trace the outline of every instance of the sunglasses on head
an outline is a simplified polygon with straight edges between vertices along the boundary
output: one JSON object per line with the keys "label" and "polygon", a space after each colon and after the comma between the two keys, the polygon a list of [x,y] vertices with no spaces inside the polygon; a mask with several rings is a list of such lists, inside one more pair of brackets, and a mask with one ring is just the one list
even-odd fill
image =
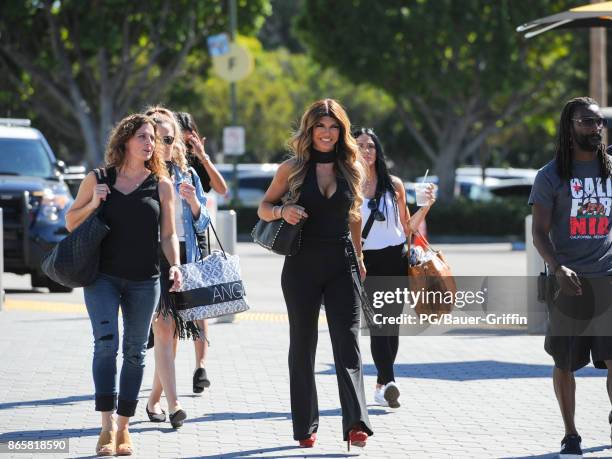
{"label": "sunglasses on head", "polygon": [[374,218],[375,220],[380,222],[385,221],[385,217],[383,213],[378,209],[378,200],[375,198],[368,202],[368,209],[369,209],[373,212]]}
{"label": "sunglasses on head", "polygon": [[586,117],[582,118],[577,118],[572,120],[575,121],[581,126],[587,128],[592,128],[596,126],[599,127],[607,127],[607,119],[600,117]]}
{"label": "sunglasses on head", "polygon": [[172,136],[163,136],[162,139],[163,143],[167,145],[172,145],[174,141],[174,137]]}

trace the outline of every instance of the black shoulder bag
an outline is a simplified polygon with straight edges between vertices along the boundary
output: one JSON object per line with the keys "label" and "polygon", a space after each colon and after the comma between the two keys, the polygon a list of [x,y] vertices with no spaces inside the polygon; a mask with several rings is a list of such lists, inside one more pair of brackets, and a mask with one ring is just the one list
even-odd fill
{"label": "black shoulder bag", "polygon": [[292,225],[282,218],[268,222],[261,219],[256,224],[251,233],[254,242],[276,254],[288,256],[294,256],[299,252],[301,244],[301,235],[302,229],[305,219],[300,220],[297,224]]}
{"label": "black shoulder bag", "polygon": [[[42,259],[41,268],[44,273],[55,282],[70,288],[87,286],[94,282],[98,274],[99,267],[100,247],[102,241],[111,230],[101,218],[101,212],[104,206],[104,201],[100,206],[82,223],[55,246],[53,250]],[[108,183],[107,179],[99,169],[93,169],[98,183]]]}

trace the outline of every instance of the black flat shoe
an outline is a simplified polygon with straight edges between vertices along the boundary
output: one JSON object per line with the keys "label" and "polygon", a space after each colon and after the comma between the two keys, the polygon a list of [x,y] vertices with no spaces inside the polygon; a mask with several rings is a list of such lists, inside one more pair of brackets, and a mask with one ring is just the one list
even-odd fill
{"label": "black flat shoe", "polygon": [[154,413],[150,412],[148,408],[148,403],[146,406],[146,412],[151,422],[165,422],[166,420],[166,413],[163,409],[161,413]]}
{"label": "black flat shoe", "polygon": [[195,370],[193,377],[193,393],[203,393],[204,389],[210,387],[210,381],[207,377],[206,370],[203,368],[199,368]]}
{"label": "black flat shoe", "polygon": [[187,417],[187,415],[185,411],[181,409],[180,409],[175,412],[169,415],[170,422],[173,428],[177,429],[181,427]]}

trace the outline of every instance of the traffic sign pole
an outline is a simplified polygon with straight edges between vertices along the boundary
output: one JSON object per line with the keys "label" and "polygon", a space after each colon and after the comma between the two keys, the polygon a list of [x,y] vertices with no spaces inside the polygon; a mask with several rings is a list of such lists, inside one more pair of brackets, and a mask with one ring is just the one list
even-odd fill
{"label": "traffic sign pole", "polygon": [[[234,156],[233,161],[233,178],[232,182],[233,194],[232,205],[235,206],[240,205],[238,170],[237,166],[238,162],[238,156]],[[237,15],[236,0],[229,0],[230,28],[230,32],[231,42],[234,43],[236,38],[237,20]],[[237,97],[236,84],[233,80],[230,84],[231,123],[233,127],[237,125]]]}
{"label": "traffic sign pole", "polygon": [[[237,93],[236,82],[245,78],[250,74],[253,68],[253,58],[248,49],[236,42],[237,20],[237,7],[236,0],[227,0],[229,16],[229,36],[224,33],[209,36],[207,40],[209,52],[212,58],[213,69],[221,78],[229,82],[231,123],[235,131],[228,132],[227,145],[233,145],[228,149],[224,149],[224,156],[231,155],[239,155],[244,153],[244,128],[236,126],[238,122]],[[232,204],[240,204],[239,193],[237,164],[238,160],[235,156],[232,161],[233,165],[232,196],[233,194]],[[236,147],[235,138],[241,139],[240,148]],[[225,142],[225,129],[224,131],[224,144]],[[235,132],[238,127],[238,133]]]}

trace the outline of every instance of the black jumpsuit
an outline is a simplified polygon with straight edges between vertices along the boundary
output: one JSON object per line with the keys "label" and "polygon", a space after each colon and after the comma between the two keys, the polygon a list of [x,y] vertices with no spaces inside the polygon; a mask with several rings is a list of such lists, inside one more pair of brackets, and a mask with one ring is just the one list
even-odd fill
{"label": "black jumpsuit", "polygon": [[311,160],[301,189],[298,204],[304,207],[309,216],[303,226],[301,249],[297,255],[285,258],[281,281],[284,296],[287,307],[290,326],[289,364],[292,420],[295,441],[305,439],[318,430],[319,416],[314,373],[315,356],[318,334],[318,321],[320,306],[324,303],[332,345],[342,411],[344,441],[348,436],[348,431],[357,424],[368,434],[372,436],[365,399],[361,359],[358,340],[360,316],[359,301],[354,289],[347,246],[349,230],[349,211],[354,199],[347,182],[341,175],[337,174],[337,190],[330,198],[325,198],[319,189],[316,177],[316,163]]}

